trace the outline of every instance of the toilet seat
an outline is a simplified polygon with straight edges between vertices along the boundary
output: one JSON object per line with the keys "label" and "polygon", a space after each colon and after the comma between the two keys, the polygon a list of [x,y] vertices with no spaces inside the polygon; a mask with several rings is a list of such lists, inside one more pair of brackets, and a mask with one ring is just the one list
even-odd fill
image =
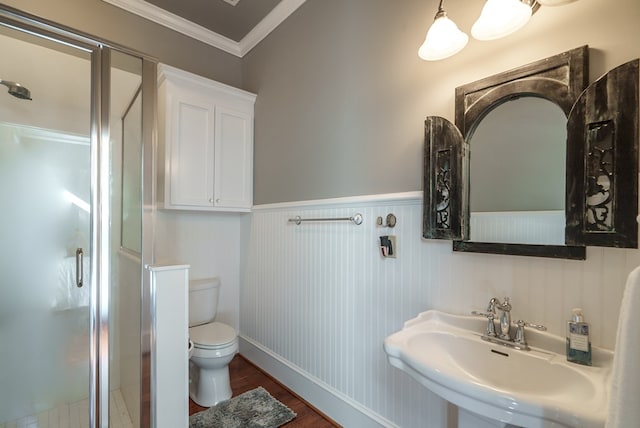
{"label": "toilet seat", "polygon": [[236,332],[232,327],[220,322],[213,322],[189,328],[189,334],[190,340],[193,341],[195,348],[206,349],[216,349],[225,348],[237,342],[237,336]]}

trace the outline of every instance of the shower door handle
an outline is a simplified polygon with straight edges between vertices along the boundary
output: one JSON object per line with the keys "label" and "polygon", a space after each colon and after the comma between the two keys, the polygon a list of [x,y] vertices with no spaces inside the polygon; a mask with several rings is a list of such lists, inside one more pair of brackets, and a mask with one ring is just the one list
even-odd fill
{"label": "shower door handle", "polygon": [[79,289],[83,286],[83,249],[81,248],[77,248],[76,253],[76,284]]}

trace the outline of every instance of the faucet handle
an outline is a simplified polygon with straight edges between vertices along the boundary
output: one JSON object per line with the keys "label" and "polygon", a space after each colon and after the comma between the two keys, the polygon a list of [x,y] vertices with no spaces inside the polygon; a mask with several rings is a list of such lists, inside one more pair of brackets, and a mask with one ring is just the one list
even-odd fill
{"label": "faucet handle", "polygon": [[524,322],[524,325],[528,327],[534,328],[541,331],[545,331],[548,329],[545,326],[531,323],[527,322]]}
{"label": "faucet handle", "polygon": [[474,310],[470,313],[473,315],[482,316],[487,318],[487,326],[484,335],[490,337],[496,337],[497,335],[495,329],[494,321],[496,314],[492,312],[483,312]]}
{"label": "faucet handle", "polygon": [[505,297],[503,302],[500,306],[500,309],[505,312],[510,312],[512,308],[512,304],[511,306],[509,297]]}
{"label": "faucet handle", "polygon": [[492,320],[495,319],[496,315],[495,313],[491,312],[485,312],[473,310],[471,313],[473,315],[477,316],[481,316]]}
{"label": "faucet handle", "polygon": [[525,348],[529,348],[525,336],[525,331],[524,326],[529,327],[537,329],[541,331],[546,331],[547,329],[545,326],[536,324],[529,323],[522,320],[518,320],[513,324],[517,327],[514,342],[524,347]]}

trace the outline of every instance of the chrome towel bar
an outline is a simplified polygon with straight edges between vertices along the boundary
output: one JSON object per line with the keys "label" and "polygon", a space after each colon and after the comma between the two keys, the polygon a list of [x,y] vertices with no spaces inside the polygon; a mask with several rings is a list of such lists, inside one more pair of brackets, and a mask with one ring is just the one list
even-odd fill
{"label": "chrome towel bar", "polygon": [[288,222],[292,222],[299,226],[303,222],[310,222],[333,221],[350,221],[357,225],[362,224],[363,220],[362,214],[358,213],[350,217],[332,218],[314,218],[304,219],[299,216],[289,219]]}

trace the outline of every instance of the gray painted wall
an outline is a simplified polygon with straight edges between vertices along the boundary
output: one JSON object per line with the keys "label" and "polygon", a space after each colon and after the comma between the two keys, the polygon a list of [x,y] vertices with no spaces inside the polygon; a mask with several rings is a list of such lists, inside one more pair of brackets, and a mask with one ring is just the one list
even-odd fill
{"label": "gray painted wall", "polygon": [[161,62],[234,86],[240,87],[242,75],[241,70],[242,64],[241,59],[174,31],[142,18],[100,0],[4,0],[4,4],[86,33],[93,36],[128,47],[156,58]]}
{"label": "gray painted wall", "polygon": [[[457,56],[438,62],[426,62],[418,59],[417,52],[437,9],[437,0],[309,0],[245,57],[243,67],[245,89],[257,93],[255,132],[255,176],[254,203],[258,204],[421,190],[424,116],[439,115],[454,120],[454,87],[586,44],[590,45],[591,81],[616,65],[640,56],[640,45],[630,42],[640,37],[640,3],[635,0],[617,0],[614,8],[605,0],[582,0],[562,6],[541,8],[523,30],[503,39],[487,42],[470,39],[468,46]],[[445,4],[449,17],[468,33],[483,4],[479,1],[451,1]]]}
{"label": "gray painted wall", "polygon": [[[559,7],[542,7],[523,30],[504,39],[488,42],[471,40],[465,50],[452,58],[437,62],[424,62],[417,57],[417,50],[437,9],[437,0],[309,0],[246,56],[240,59],[99,0],[5,0],[5,4],[149,54],[168,64],[257,93],[255,132],[254,204],[421,190],[424,116],[439,115],[454,120],[454,87],[585,44],[591,45],[591,81],[616,65],[640,55],[640,48],[628,41],[640,34],[635,22],[640,16],[640,3],[634,0],[618,0],[615,8],[607,8],[607,0],[582,0]],[[470,6],[466,1],[446,3],[447,13],[467,33],[483,4],[479,1]]]}

